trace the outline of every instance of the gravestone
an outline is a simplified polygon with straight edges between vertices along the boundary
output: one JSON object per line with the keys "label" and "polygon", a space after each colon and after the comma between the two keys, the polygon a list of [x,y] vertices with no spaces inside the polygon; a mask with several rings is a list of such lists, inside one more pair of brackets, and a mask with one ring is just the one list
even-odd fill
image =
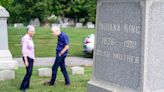
{"label": "gravestone", "polygon": [[96,37],[96,41],[94,53],[94,69],[93,73],[92,78],[88,83],[88,92],[164,92],[164,0],[97,0],[97,6]]}
{"label": "gravestone", "polygon": [[76,23],[75,27],[76,25],[76,28],[82,28],[83,26],[83,24],[81,23]]}
{"label": "gravestone", "polygon": [[75,67],[71,67],[71,69],[72,75],[79,74],[80,75],[84,75],[84,67],[76,66]]}
{"label": "gravestone", "polygon": [[66,18],[62,19],[60,23],[62,28],[68,28],[70,24],[69,22],[69,18]]}
{"label": "gravestone", "polygon": [[52,26],[51,27],[55,26],[60,28],[61,26],[61,24],[54,23],[50,25]]}
{"label": "gravestone", "polygon": [[38,69],[38,76],[45,77],[51,77],[52,73],[52,69],[48,68],[42,68]]}
{"label": "gravestone", "polygon": [[38,18],[34,18],[36,19],[30,21],[30,24],[36,26],[34,27],[39,27],[40,26],[40,22]]}
{"label": "gravestone", "polygon": [[63,28],[68,28],[69,24],[70,23],[62,23],[61,26]]}
{"label": "gravestone", "polygon": [[0,80],[14,79],[15,77],[15,73],[16,72],[13,70],[18,68],[17,61],[13,61],[12,58],[12,56],[9,50],[8,45],[8,41],[7,26],[7,17],[9,17],[9,13],[6,10],[6,9],[1,6],[0,7]]}
{"label": "gravestone", "polygon": [[15,79],[15,71],[13,70],[3,70],[1,71],[0,72],[0,80],[6,80]]}
{"label": "gravestone", "polygon": [[14,23],[14,27],[16,28],[20,28],[24,27],[24,24],[22,23]]}
{"label": "gravestone", "polygon": [[87,28],[95,28],[95,26],[92,22],[88,22],[87,24]]}

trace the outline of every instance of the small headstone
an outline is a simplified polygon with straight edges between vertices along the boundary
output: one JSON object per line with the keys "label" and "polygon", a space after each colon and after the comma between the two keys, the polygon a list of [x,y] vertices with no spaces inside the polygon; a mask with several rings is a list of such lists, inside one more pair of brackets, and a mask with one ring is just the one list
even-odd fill
{"label": "small headstone", "polygon": [[24,27],[24,24],[22,23],[14,23],[14,27],[16,28],[20,28]]}
{"label": "small headstone", "polygon": [[45,77],[51,77],[52,73],[52,69],[48,68],[42,68],[38,69],[38,76]]}
{"label": "small headstone", "polygon": [[69,21],[69,26],[74,27],[75,26],[75,22],[72,20]]}
{"label": "small headstone", "polygon": [[63,21],[63,23],[68,23],[69,22],[69,18],[64,18]]}
{"label": "small headstone", "polygon": [[63,28],[67,28],[69,24],[67,23],[62,23],[61,26]]}
{"label": "small headstone", "polygon": [[15,79],[15,71],[13,70],[3,70],[1,71],[0,72],[0,80],[6,80]]}
{"label": "small headstone", "polygon": [[81,23],[76,23],[76,28],[82,28],[83,26],[83,24]]}
{"label": "small headstone", "polygon": [[71,70],[73,75],[77,74],[84,75],[84,67],[74,66],[76,67],[71,67]]}
{"label": "small headstone", "polygon": [[95,28],[95,26],[92,22],[88,22],[87,24],[87,28]]}
{"label": "small headstone", "polygon": [[61,24],[58,24],[55,23],[51,24],[51,27],[55,26],[60,28],[61,26]]}
{"label": "small headstone", "polygon": [[30,21],[30,24],[36,26],[34,27],[39,27],[40,26],[40,22],[38,18],[34,18],[36,19]]}

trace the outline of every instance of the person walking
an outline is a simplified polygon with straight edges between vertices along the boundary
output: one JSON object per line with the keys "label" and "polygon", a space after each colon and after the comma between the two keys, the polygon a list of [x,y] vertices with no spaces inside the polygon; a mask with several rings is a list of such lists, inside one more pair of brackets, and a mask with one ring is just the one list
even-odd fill
{"label": "person walking", "polygon": [[25,75],[20,87],[20,90],[23,92],[25,92],[27,88],[28,89],[29,88],[30,80],[32,73],[34,60],[35,58],[34,49],[34,45],[33,40],[32,38],[35,33],[35,27],[32,25],[28,25],[27,28],[27,33],[23,36],[21,40],[22,50],[22,55],[23,59],[26,69],[26,75]]}
{"label": "person walking", "polygon": [[69,39],[67,35],[65,34],[67,33],[61,32],[59,27],[54,26],[54,27],[51,28],[52,32],[53,35],[58,37],[58,40],[56,48],[56,57],[55,62],[52,68],[52,76],[50,81],[44,83],[44,85],[48,85],[50,86],[54,85],[54,84],[56,81],[58,67],[60,66],[61,70],[62,73],[65,79],[65,85],[68,85],[66,86],[70,85],[70,80],[67,72],[65,63],[65,59],[67,56],[69,48]]}

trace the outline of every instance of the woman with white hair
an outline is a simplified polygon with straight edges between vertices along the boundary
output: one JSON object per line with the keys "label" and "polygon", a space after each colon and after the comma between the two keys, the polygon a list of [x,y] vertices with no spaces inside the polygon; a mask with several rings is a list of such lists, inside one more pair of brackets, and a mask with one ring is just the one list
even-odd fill
{"label": "woman with white hair", "polygon": [[22,50],[22,55],[23,59],[26,69],[26,74],[24,78],[20,87],[20,90],[22,90],[22,92],[25,92],[28,87],[29,89],[30,79],[32,74],[34,59],[35,59],[34,48],[34,44],[32,38],[35,33],[35,27],[32,25],[28,25],[27,28],[27,33],[23,36],[21,40]]}

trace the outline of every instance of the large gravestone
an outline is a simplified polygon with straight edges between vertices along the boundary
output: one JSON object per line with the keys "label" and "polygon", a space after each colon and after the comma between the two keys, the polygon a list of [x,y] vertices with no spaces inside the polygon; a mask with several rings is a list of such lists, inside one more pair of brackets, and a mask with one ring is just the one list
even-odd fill
{"label": "large gravestone", "polygon": [[88,92],[164,92],[164,0],[97,0],[97,7],[96,40],[94,56],[94,69],[92,79],[88,83]]}
{"label": "large gravestone", "polygon": [[15,78],[15,74],[14,69],[17,69],[18,67],[17,62],[12,60],[12,56],[9,50],[8,45],[8,40],[7,25],[7,17],[9,17],[9,13],[6,10],[6,9],[1,6],[0,7],[0,80],[13,79]]}

